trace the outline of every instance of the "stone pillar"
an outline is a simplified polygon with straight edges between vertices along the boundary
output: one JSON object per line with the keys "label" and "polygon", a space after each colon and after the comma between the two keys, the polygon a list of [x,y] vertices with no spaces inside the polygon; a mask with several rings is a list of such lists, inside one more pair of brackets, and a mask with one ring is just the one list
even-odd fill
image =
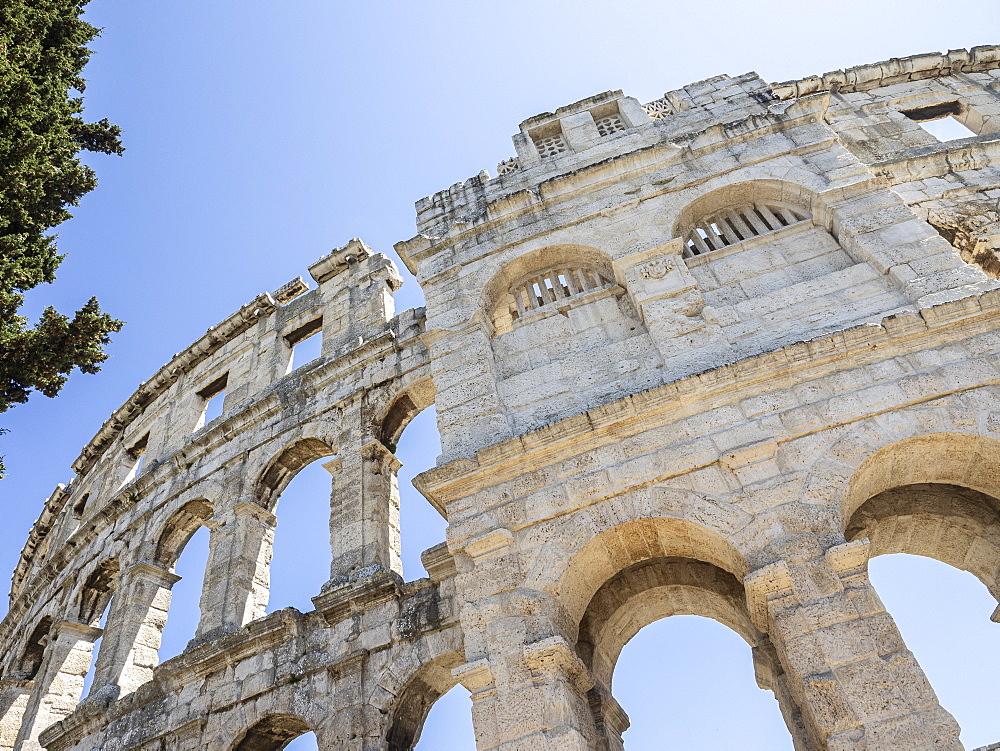
{"label": "stone pillar", "polygon": [[97,700],[111,700],[131,692],[152,678],[153,670],[158,663],[158,653],[171,599],[171,588],[181,577],[149,562],[139,562],[127,570],[121,577],[105,627],[105,634],[95,670],[95,677],[88,697]]}
{"label": "stone pillar", "polygon": [[378,441],[372,441],[355,452],[347,452],[325,466],[334,477],[331,498],[330,532],[332,553],[331,576],[327,589],[382,572],[390,571],[402,575],[399,532],[399,502],[397,472],[402,465],[389,450]]}
{"label": "stone pillar", "polygon": [[456,669],[455,674],[472,695],[474,727],[479,751],[512,751],[531,748],[558,749],[562,751],[591,751],[599,744],[587,694],[594,684],[591,674],[562,636],[553,636],[509,652],[498,648],[492,658],[478,660]]}
{"label": "stone pillar", "polygon": [[623,733],[630,727],[630,721],[626,712],[608,691],[601,686],[596,686],[587,693],[598,736],[598,743],[596,747],[598,751],[624,751]]}
{"label": "stone pillar", "polygon": [[13,749],[21,726],[25,710],[35,684],[35,680],[23,680],[12,678],[2,678],[0,682],[0,750],[8,750]]}
{"label": "stone pillar", "polygon": [[595,685],[591,674],[557,626],[558,605],[550,595],[521,588],[523,578],[511,531],[499,528],[465,543],[465,552],[473,559],[473,567],[459,575],[458,587],[465,601],[462,607],[462,620],[469,663],[453,672],[472,694],[474,723],[479,751],[512,751],[531,748],[589,751],[597,747],[598,739],[588,693]]}
{"label": "stone pillar", "polygon": [[477,750],[497,748],[499,736],[497,725],[497,692],[487,659],[481,659],[453,669],[452,673],[469,692],[472,703],[472,717]]}
{"label": "stone pillar", "polygon": [[917,748],[962,749],[957,722],[938,704],[937,697],[871,585],[867,574],[868,540],[832,547],[823,554],[817,540],[813,540],[813,551],[789,560],[780,560],[751,573],[745,580],[751,616],[758,628],[769,634],[788,679],[788,688],[796,700],[815,747],[833,751]]}
{"label": "stone pillar", "polygon": [[806,729],[802,713],[793,696],[788,685],[788,678],[782,667],[776,651],[771,643],[765,639],[764,643],[752,648],[753,663],[758,686],[773,693],[793,741],[794,751],[817,751]]}
{"label": "stone pillar", "polygon": [[733,351],[712,308],[707,306],[695,279],[683,261],[684,238],[677,238],[615,262],[616,272],[624,277],[636,308],[663,360],[665,371],[673,379],[714,367],[731,355]]}
{"label": "stone pillar", "polygon": [[37,736],[48,726],[66,717],[76,708],[81,696],[85,677],[90,666],[94,644],[102,633],[101,629],[77,622],[64,620],[56,623],[53,627],[42,665],[34,682],[34,689],[25,709],[21,726],[14,747],[20,751],[41,751]]}
{"label": "stone pillar", "polygon": [[257,504],[249,501],[236,504],[221,520],[209,525],[211,530],[210,549],[200,604],[201,616],[195,640],[203,641],[236,631],[246,624],[265,615],[269,592],[269,565],[271,560],[276,516]]}

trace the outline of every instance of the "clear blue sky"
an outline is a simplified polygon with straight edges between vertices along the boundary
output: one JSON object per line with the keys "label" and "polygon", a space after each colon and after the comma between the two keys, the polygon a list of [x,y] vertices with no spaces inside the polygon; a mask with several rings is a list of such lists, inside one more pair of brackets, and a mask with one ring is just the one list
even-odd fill
{"label": "clear blue sky", "polygon": [[[105,30],[87,72],[87,116],[109,118],[123,127],[126,155],[92,159],[101,183],[59,232],[66,258],[56,283],[29,296],[31,315],[49,303],[68,313],[96,293],[105,309],[128,323],[111,348],[112,358],[99,376],[75,376],[55,401],[40,396],[0,418],[11,433],[0,438],[10,477],[1,482],[0,572],[11,572],[32,521],[56,483],[70,480],[70,463],[112,410],[163,363],[258,292],[277,288],[323,254],[356,235],[389,255],[394,242],[414,235],[413,202],[514,154],[509,138],[523,118],[618,87],[644,102],[698,79],[755,70],[773,82],[891,57],[1000,42],[1000,8],[994,0],[968,0],[960,4],[871,2],[333,2],[329,0],[93,1],[87,18]],[[754,686],[748,648],[735,635],[702,619],[673,618],[645,629],[627,648],[615,680],[615,694],[634,718],[628,748],[791,748],[773,700]],[[897,557],[872,564],[877,585],[947,707],[959,717],[969,748],[1000,740],[996,674],[1000,674],[1000,627],[988,622],[992,602],[980,584],[939,564]],[[310,467],[281,499],[272,609],[307,602],[327,573],[326,540],[301,543],[325,505],[322,469]],[[421,575],[417,554],[444,537],[423,500],[404,483],[404,547],[408,579]],[[456,708],[435,707],[421,749],[473,748],[462,688],[446,697]],[[184,558],[165,653],[184,643],[198,577],[198,537]],[[410,476],[433,465],[432,418],[406,433],[400,451]],[[398,310],[421,304],[421,293],[411,278],[397,295]],[[977,649],[964,673],[946,644]],[[927,607],[936,586],[956,601],[953,607]],[[446,738],[449,726],[458,727],[453,747]]]}

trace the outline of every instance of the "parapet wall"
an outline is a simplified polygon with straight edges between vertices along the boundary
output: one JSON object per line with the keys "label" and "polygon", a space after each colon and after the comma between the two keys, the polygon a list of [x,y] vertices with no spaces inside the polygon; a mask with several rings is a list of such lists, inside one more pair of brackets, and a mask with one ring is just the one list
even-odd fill
{"label": "parapet wall", "polygon": [[[158,371],[104,424],[73,465],[76,476],[48,499],[13,576],[10,613],[0,626],[0,749],[274,749],[312,729],[323,748],[410,749],[432,702],[460,681],[472,692],[478,748],[620,749],[628,719],[610,689],[619,649],[647,622],[681,611],[709,615],[736,629],[753,648],[759,683],[774,693],[798,749],[961,747],[956,723],[941,707],[866,578],[868,555],[918,551],[974,573],[1000,595],[999,391],[1000,259],[1000,47],[897,60],[771,86],[752,73],[698,82],[644,105],[616,90],[525,120],[514,138],[515,158],[417,203],[417,235],[395,247],[424,290],[427,308],[394,315],[392,294],[402,281],[392,261],[355,239],[310,266],[313,290],[301,278],[254,299]],[[308,612],[265,613],[277,497],[297,471],[321,457],[331,474],[330,578]],[[429,578],[407,583],[401,577],[395,443],[413,415],[434,403],[444,454],[418,487],[449,522],[447,543],[423,554]],[[184,655],[156,665],[177,557],[201,525],[212,530],[198,632]],[[939,142],[920,123],[950,116],[970,130],[967,139]],[[80,696],[104,609],[109,608],[92,690]],[[318,359],[295,363],[295,348],[315,335],[323,338]],[[212,399],[224,399],[220,416],[203,424]]]}

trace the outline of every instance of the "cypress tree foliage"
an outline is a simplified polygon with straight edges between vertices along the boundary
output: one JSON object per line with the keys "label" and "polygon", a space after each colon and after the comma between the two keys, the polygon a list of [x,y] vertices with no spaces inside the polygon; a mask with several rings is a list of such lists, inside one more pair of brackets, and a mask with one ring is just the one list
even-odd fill
{"label": "cypress tree foliage", "polygon": [[27,400],[33,390],[50,397],[57,394],[74,368],[93,374],[107,357],[103,347],[123,324],[102,312],[94,297],[70,318],[47,307],[34,327],[18,313],[26,291],[56,278],[55,272],[63,257],[58,252],[55,236],[47,232],[71,216],[67,209],[97,185],[93,171],[77,159],[82,150],[121,155],[120,129],[105,119],[89,124],[82,119],[84,81],[80,75],[91,53],[86,46],[99,32],[80,17],[88,0],[4,0],[0,5],[0,413]]}

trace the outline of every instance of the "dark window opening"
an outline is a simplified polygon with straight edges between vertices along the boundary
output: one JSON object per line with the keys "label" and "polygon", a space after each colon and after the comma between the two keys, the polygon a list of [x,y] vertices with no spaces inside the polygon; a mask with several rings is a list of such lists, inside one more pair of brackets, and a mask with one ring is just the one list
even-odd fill
{"label": "dark window opening", "polygon": [[197,392],[202,401],[201,413],[194,429],[197,430],[222,415],[228,379],[228,371]]}

